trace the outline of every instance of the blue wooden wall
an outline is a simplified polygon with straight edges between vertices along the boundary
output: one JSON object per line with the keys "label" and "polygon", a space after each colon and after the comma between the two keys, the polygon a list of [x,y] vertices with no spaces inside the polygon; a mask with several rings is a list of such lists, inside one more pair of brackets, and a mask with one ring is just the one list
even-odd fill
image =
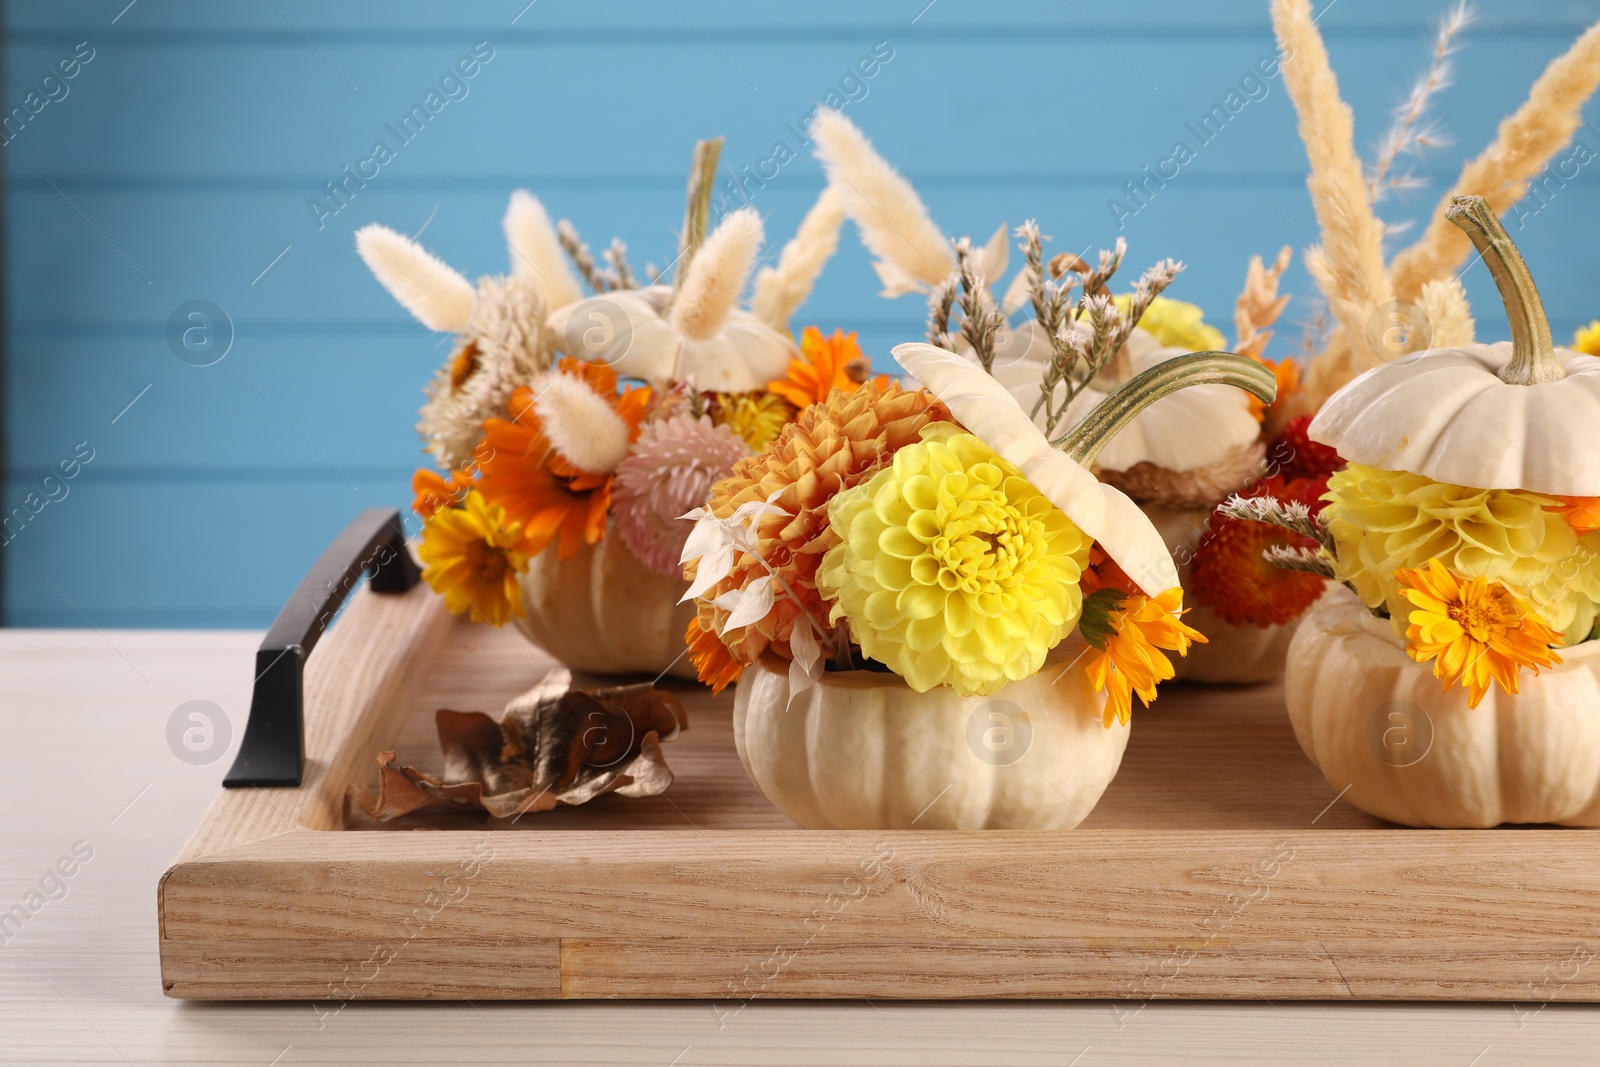
{"label": "blue wooden wall", "polygon": [[[264,626],[326,540],[361,506],[404,503],[419,449],[411,428],[421,386],[445,350],[387,298],[352,253],[351,230],[374,219],[412,232],[470,275],[505,269],[497,223],[510,190],[526,184],[597,246],[620,234],[641,262],[670,260],[693,139],[726,134],[725,162],[755,164],[867,54],[884,41],[894,57],[866,82],[844,82],[847,111],[914,180],[947,230],[983,235],[1033,215],[1064,244],[1110,243],[1118,231],[1107,204],[1272,49],[1265,0],[1122,0],[1116,3],[828,0],[780,4],[704,0],[424,2],[420,0],[21,0],[5,5],[4,109],[23,107],[31,91],[58,97],[6,133],[5,513],[44,487],[57,496],[3,549],[5,623],[32,626]],[[1135,265],[1171,255],[1191,265],[1172,294],[1200,302],[1226,326],[1248,255],[1309,244],[1315,232],[1291,108],[1275,79],[1124,228]],[[1396,218],[1423,214],[1466,154],[1480,149],[1544,64],[1600,14],[1597,0],[1477,0],[1482,15],[1459,59],[1461,76],[1437,112],[1456,142],[1422,163],[1434,185],[1392,209]],[[1337,0],[1321,20],[1364,146],[1386,127],[1388,109],[1420,69],[1440,0]],[[1591,164],[1514,233],[1526,250],[1562,338],[1600,312],[1600,195]],[[882,302],[860,245],[851,235],[798,321],[856,329],[881,365],[891,344],[918,335],[924,311],[916,299]],[[481,40],[494,57],[343,209],[320,223],[308,205]],[[194,299],[224,308],[236,334],[225,359],[203,368],[176,358],[166,338],[169,317]],[[820,168],[804,153],[755,196],[777,241],[787,236],[820,187]],[[1504,335],[1482,267],[1466,276],[1484,335]],[[64,83],[39,84],[85,42],[94,56]],[[93,451],[70,482],[42,482],[60,462]],[[1287,287],[1304,299],[1311,287],[1297,264]],[[1600,149],[1600,123],[1581,134]]]}

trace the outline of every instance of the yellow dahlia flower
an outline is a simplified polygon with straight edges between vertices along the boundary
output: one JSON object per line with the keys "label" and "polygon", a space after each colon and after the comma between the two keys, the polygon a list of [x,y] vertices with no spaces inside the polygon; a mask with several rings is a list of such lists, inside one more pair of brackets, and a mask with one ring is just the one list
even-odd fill
{"label": "yellow dahlia flower", "polygon": [[518,575],[527,569],[529,556],[524,550],[523,524],[507,521],[504,507],[490,504],[475,490],[466,494],[462,507],[436,510],[424,526],[418,554],[425,565],[421,575],[444,600],[448,610],[455,615],[470,614],[472,620],[502,627],[509,618],[523,614]]}
{"label": "yellow dahlia flower", "polygon": [[1579,328],[1575,333],[1572,350],[1594,356],[1600,356],[1600,320],[1593,320],[1586,326]]}
{"label": "yellow dahlia flower", "polygon": [[[1215,327],[1203,322],[1203,309],[1191,303],[1158,296],[1152,301],[1140,320],[1139,327],[1155,336],[1163,348],[1179,348],[1189,352],[1226,350],[1227,344],[1223,334]],[[1118,308],[1126,313],[1131,305],[1132,295],[1123,295],[1115,298]]]}
{"label": "yellow dahlia flower", "polygon": [[847,618],[852,638],[868,656],[890,667],[918,692],[949,684],[961,695],[988,694],[1040,670],[1047,652],[1072,630],[1082,608],[1079,579],[1088,562],[1091,541],[1013,466],[977,437],[949,423],[933,423],[922,430],[922,441],[896,451],[891,465],[829,502],[828,521],[840,540],[825,555],[817,576],[818,590],[833,603],[830,624]]}
{"label": "yellow dahlia flower", "polygon": [[1578,534],[1563,516],[1564,500],[1522,490],[1489,490],[1442,483],[1409,472],[1394,472],[1353,464],[1331,477],[1322,518],[1336,541],[1338,577],[1350,582],[1369,608],[1386,604],[1396,636],[1404,637],[1412,605],[1396,579],[1396,571],[1422,569],[1434,558],[1460,579],[1486,578],[1529,602],[1537,614],[1571,646],[1588,638],[1600,607],[1600,533]]}

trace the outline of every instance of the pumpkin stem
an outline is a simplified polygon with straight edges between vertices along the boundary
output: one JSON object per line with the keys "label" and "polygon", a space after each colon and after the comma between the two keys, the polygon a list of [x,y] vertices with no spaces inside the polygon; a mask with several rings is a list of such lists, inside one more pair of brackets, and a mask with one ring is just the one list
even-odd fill
{"label": "pumpkin stem", "polygon": [[674,290],[681,286],[689,266],[705,236],[710,214],[710,205],[723,137],[697,141],[689,175],[685,217],[680,242],[680,251],[674,274]]}
{"label": "pumpkin stem", "polygon": [[1051,443],[1085,467],[1089,467],[1106,444],[1133,419],[1157,400],[1181,389],[1200,384],[1226,384],[1246,390],[1269,404],[1276,398],[1276,381],[1273,371],[1258,361],[1234,353],[1213,351],[1188,354],[1162,362],[1134,376],[1092,410],[1076,425]]}
{"label": "pumpkin stem", "polygon": [[1513,358],[1499,371],[1499,377],[1508,384],[1531,385],[1565,378],[1565,372],[1556,356],[1548,321],[1534,282],[1525,262],[1493,210],[1482,196],[1454,196],[1445,218],[1465,232],[1482,257],[1493,277],[1508,316],[1512,336]]}

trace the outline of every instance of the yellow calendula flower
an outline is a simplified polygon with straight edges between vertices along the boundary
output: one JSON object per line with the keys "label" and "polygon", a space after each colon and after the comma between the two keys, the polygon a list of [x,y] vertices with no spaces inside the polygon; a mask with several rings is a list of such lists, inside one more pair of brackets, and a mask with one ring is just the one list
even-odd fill
{"label": "yellow calendula flower", "polygon": [[1600,613],[1600,533],[1580,533],[1568,519],[1569,503],[1563,499],[1522,490],[1489,490],[1437,482],[1419,475],[1352,465],[1331,477],[1322,518],[1336,542],[1336,569],[1369,607],[1387,606],[1395,634],[1404,638],[1411,605],[1396,580],[1398,570],[1424,568],[1432,558],[1463,579],[1482,578],[1505,585],[1514,594],[1528,601],[1541,620],[1556,630],[1568,646],[1586,640]]}
{"label": "yellow calendula flower", "polygon": [[756,393],[717,394],[713,413],[713,422],[718,425],[726,425],[755,451],[759,451],[778,437],[784,427],[794,419],[795,409],[781,396],[771,393]]}
{"label": "yellow calendula flower", "polygon": [[848,619],[851,636],[866,655],[888,666],[919,693],[946,684],[962,695],[990,694],[1041,669],[1046,653],[1073,629],[1082,605],[1079,581],[1088,562],[1091,540],[991,447],[951,423],[934,423],[922,430],[922,441],[896,450],[891,466],[829,501],[829,522],[841,540],[826,553],[817,576],[818,589],[833,603],[830,622]]}
{"label": "yellow calendula flower", "polygon": [[1089,678],[1096,691],[1108,694],[1103,712],[1103,725],[1108,729],[1115,723],[1129,723],[1131,716],[1131,696],[1136,693],[1146,708],[1156,698],[1158,684],[1174,677],[1174,668],[1161,650],[1171,650],[1185,656],[1192,642],[1206,643],[1207,639],[1198,631],[1181,621],[1182,588],[1174,586],[1153,599],[1140,594],[1124,594],[1112,589],[1103,590],[1094,598],[1105,603],[1091,625],[1090,612],[1086,612],[1082,633],[1101,652],[1087,667]]}
{"label": "yellow calendula flower", "polygon": [[520,550],[524,537],[521,523],[507,522],[504,508],[489,504],[479,492],[468,492],[461,507],[436,510],[424,527],[418,554],[424,564],[422,577],[443,597],[448,610],[457,615],[470,613],[472,620],[502,627],[511,617],[523,615],[518,575],[527,569],[529,555]]}
{"label": "yellow calendula flower", "polygon": [[1588,325],[1577,330],[1572,345],[1572,350],[1595,356],[1600,356],[1600,320],[1593,320]]}
{"label": "yellow calendula flower", "polygon": [[1452,574],[1438,559],[1430,559],[1424,568],[1402,569],[1395,574],[1401,593],[1413,608],[1408,614],[1407,653],[1419,663],[1434,662],[1434,672],[1445,690],[1460,682],[1469,688],[1469,707],[1476,707],[1494,680],[1508,693],[1518,693],[1518,672],[1525,667],[1537,671],[1562,661],[1549,647],[1561,638],[1504,585],[1479,577],[1463,580]]}
{"label": "yellow calendula flower", "polygon": [[[1227,344],[1221,331],[1203,321],[1203,309],[1191,303],[1159,296],[1154,298],[1139,322],[1139,327],[1155,336],[1163,347],[1183,349],[1190,352],[1226,350]],[[1114,297],[1118,308],[1126,314],[1133,300],[1131,294]]]}

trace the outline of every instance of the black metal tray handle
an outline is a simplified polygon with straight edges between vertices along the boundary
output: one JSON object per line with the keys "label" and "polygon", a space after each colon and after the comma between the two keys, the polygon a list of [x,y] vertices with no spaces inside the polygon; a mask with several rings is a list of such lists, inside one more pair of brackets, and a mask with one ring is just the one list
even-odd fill
{"label": "black metal tray handle", "polygon": [[372,569],[371,587],[375,593],[404,593],[419,582],[420,573],[407,548],[399,511],[392,508],[368,508],[352,521],[322,554],[273,623],[256,655],[256,675],[247,726],[236,759],[222,783],[229,788],[296,787],[301,784],[303,755],[303,677],[306,661],[320,636],[365,571]]}

